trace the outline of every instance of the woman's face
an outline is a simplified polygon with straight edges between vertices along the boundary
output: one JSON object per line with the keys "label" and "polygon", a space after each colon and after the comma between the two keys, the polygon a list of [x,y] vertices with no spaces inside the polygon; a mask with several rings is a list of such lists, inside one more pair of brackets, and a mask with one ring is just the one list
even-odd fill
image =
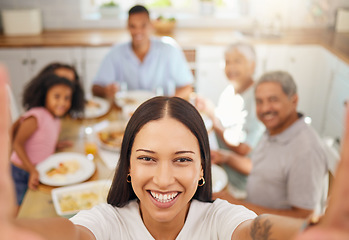
{"label": "woman's face", "polygon": [[130,167],[131,183],[134,191],[140,201],[140,206],[143,220],[147,227],[148,222],[183,224],[190,204],[189,203],[197,189],[199,180],[203,175],[203,171],[201,163],[200,149],[198,141],[188,128],[179,121],[169,117],[158,120],[151,121],[144,125],[138,133],[135,138],[130,157]]}
{"label": "woman's face", "polygon": [[63,68],[58,68],[54,70],[54,74],[55,74],[60,77],[63,77],[73,82],[75,81],[75,74],[73,70],[72,72],[72,70],[68,68],[65,68],[61,67]]}

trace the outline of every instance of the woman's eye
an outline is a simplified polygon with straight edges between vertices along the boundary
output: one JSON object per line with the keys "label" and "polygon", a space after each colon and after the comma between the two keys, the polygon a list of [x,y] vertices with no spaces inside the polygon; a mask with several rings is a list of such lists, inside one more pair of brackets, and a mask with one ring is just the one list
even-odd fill
{"label": "woman's eye", "polygon": [[188,158],[179,158],[174,161],[176,162],[182,162],[180,163],[185,162],[192,162],[192,159]]}
{"label": "woman's eye", "polygon": [[138,157],[139,160],[149,161],[154,160],[152,158],[148,157]]}

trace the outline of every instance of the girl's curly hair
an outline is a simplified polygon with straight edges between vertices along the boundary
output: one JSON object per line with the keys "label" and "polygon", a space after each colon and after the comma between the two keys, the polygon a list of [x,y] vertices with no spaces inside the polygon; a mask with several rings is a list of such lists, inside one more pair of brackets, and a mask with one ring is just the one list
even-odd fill
{"label": "girl's curly hair", "polygon": [[[23,93],[22,104],[25,109],[30,109],[27,107],[32,105],[33,98],[35,98],[36,91],[43,91],[40,89],[38,89],[38,85],[43,84],[43,80],[42,76],[45,76],[49,74],[54,74],[55,70],[63,68],[71,70],[74,74],[74,81],[73,83],[74,87],[72,99],[72,106],[70,110],[70,115],[81,116],[83,113],[85,105],[85,96],[84,91],[81,85],[80,79],[75,68],[70,65],[57,62],[49,64],[45,67],[26,85]],[[46,79],[49,80],[51,79]]]}

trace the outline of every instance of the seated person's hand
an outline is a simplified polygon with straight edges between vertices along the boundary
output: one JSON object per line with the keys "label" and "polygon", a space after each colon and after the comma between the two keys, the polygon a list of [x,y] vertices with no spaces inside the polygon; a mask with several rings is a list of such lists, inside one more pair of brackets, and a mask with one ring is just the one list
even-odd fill
{"label": "seated person's hand", "polygon": [[39,184],[39,172],[35,169],[31,171],[30,174],[28,183],[28,187],[33,190],[37,190],[37,188]]}
{"label": "seated person's hand", "polygon": [[198,111],[206,113],[208,117],[210,117],[212,120],[214,117],[214,111],[215,107],[213,103],[209,100],[199,95],[196,95],[195,101],[195,105],[198,110]]}
{"label": "seated person's hand", "polygon": [[115,94],[118,90],[119,89],[117,85],[115,84],[109,84],[111,85],[107,85],[105,88],[105,97],[109,99],[113,99]]}
{"label": "seated person's hand", "polygon": [[223,151],[217,150],[211,150],[211,160],[212,164],[218,164],[216,165],[222,164],[227,162],[227,157]]}

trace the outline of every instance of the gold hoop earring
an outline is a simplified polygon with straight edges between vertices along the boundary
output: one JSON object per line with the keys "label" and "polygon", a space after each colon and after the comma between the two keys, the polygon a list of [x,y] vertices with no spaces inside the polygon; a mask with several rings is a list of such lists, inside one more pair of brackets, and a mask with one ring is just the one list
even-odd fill
{"label": "gold hoop earring", "polygon": [[200,187],[204,185],[205,183],[205,179],[202,177],[201,177],[198,182],[198,186],[200,186]]}
{"label": "gold hoop earring", "polygon": [[127,174],[126,182],[127,181],[129,183],[131,183],[131,178],[130,174]]}

